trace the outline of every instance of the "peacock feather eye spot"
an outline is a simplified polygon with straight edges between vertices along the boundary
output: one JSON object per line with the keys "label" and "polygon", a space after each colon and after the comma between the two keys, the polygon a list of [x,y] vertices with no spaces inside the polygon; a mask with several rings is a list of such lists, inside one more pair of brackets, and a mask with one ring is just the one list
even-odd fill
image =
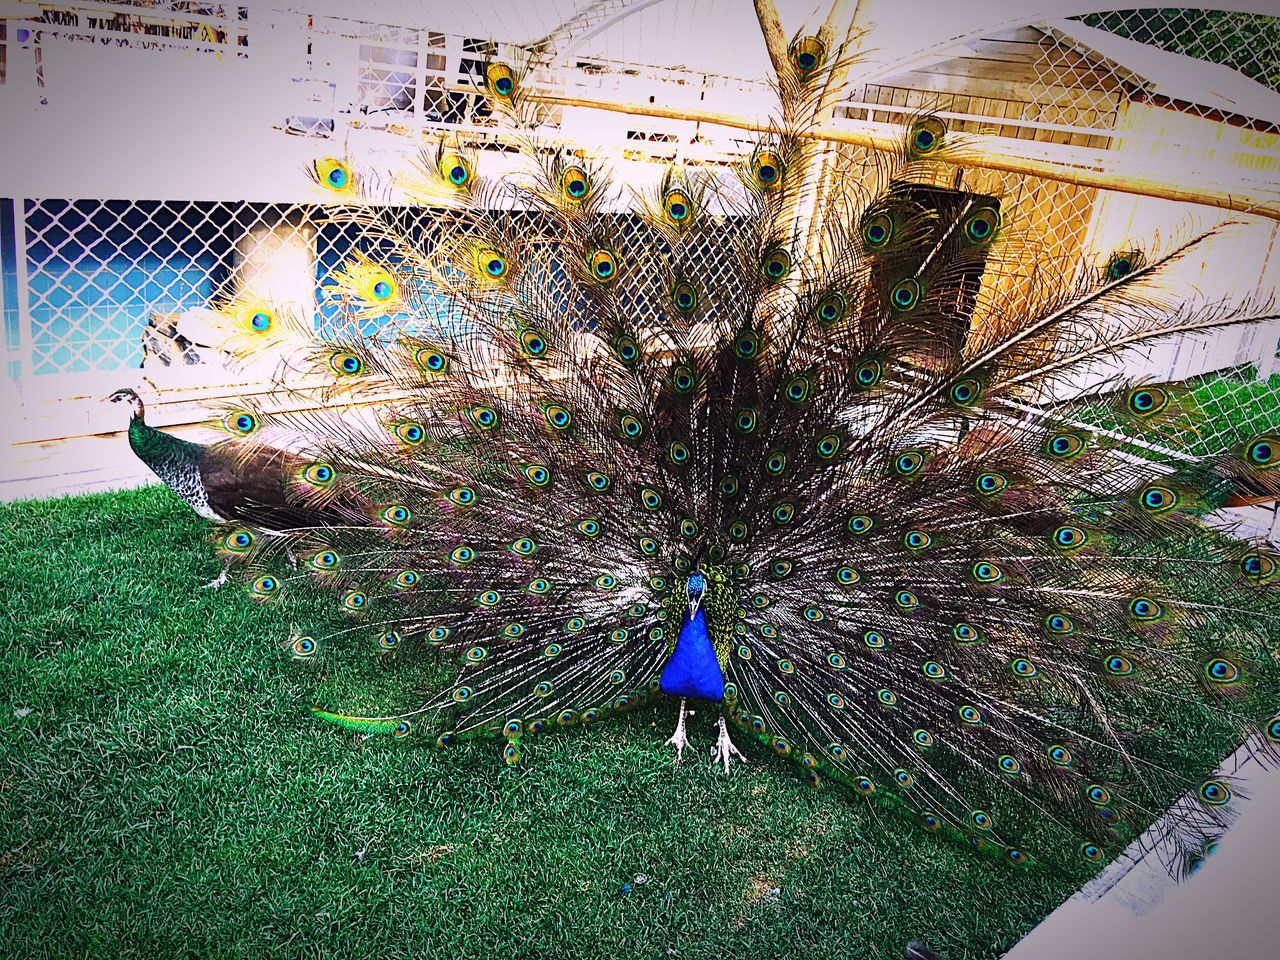
{"label": "peacock feather eye spot", "polygon": [[264,575],[255,579],[251,586],[251,590],[254,595],[261,596],[269,596],[277,592],[280,587],[280,583],[275,577],[268,575]]}
{"label": "peacock feather eye spot", "polygon": [[359,374],[363,368],[363,363],[359,357],[350,352],[340,351],[331,355],[329,362],[330,369],[341,375],[352,375]]}
{"label": "peacock feather eye spot", "polygon": [[1087,543],[1088,537],[1084,530],[1078,527],[1070,525],[1065,525],[1056,529],[1052,536],[1052,541],[1055,546],[1064,551],[1070,551],[1078,549]]}
{"label": "peacock feather eye spot", "polygon": [[871,517],[864,515],[856,515],[849,520],[847,524],[848,531],[856,536],[864,535],[872,529],[874,522]]}
{"label": "peacock feather eye spot", "polygon": [[773,522],[778,525],[784,525],[790,523],[796,514],[796,508],[795,504],[789,501],[784,501],[775,505],[771,511],[770,515]]}
{"label": "peacock feather eye spot", "polygon": [[718,489],[721,496],[726,499],[730,499],[737,495],[739,488],[739,483],[736,477],[729,475],[725,475],[720,481],[718,485]]}
{"label": "peacock feather eye spot", "polygon": [[1276,443],[1271,439],[1266,437],[1252,441],[1247,448],[1247,456],[1250,462],[1255,465],[1264,467],[1273,465],[1276,461]]}
{"label": "peacock feather eye spot", "polygon": [[639,356],[639,348],[634,338],[628,335],[623,335],[618,338],[615,343],[615,352],[620,361],[625,365],[630,365],[635,363]]}
{"label": "peacock feather eye spot", "polygon": [[784,279],[791,270],[792,262],[790,254],[784,250],[776,248],[765,254],[762,264],[762,268],[765,279],[771,283],[777,283]]}
{"label": "peacock feather eye spot", "polygon": [[600,522],[594,519],[585,519],[577,524],[576,528],[580,533],[589,538],[593,538],[599,535],[602,528]]}
{"label": "peacock feather eye spot", "polygon": [[769,456],[765,463],[765,468],[766,472],[773,476],[781,475],[786,469],[787,463],[787,458],[785,452],[777,451]]}
{"label": "peacock feather eye spot", "polygon": [[979,494],[986,496],[993,496],[1003,491],[1008,485],[1008,480],[1003,474],[991,472],[980,474],[976,479],[975,486]]}
{"label": "peacock feather eye spot", "polygon": [[374,283],[372,290],[375,298],[379,300],[384,300],[388,299],[392,296],[394,289],[391,283],[385,280],[379,280]]}
{"label": "peacock feather eye spot", "polygon": [[558,431],[566,431],[572,424],[572,415],[567,408],[559,404],[549,404],[544,409],[544,417],[549,426]]}
{"label": "peacock feather eye spot", "polygon": [[895,459],[894,466],[897,473],[904,477],[909,477],[918,473],[922,468],[927,458],[923,451],[910,450],[902,453]]}
{"label": "peacock feather eye spot", "polygon": [[691,518],[682,518],[679,528],[681,536],[690,539],[694,538],[698,532],[698,524]]}
{"label": "peacock feather eye spot", "polygon": [[643,432],[643,424],[633,415],[628,414],[622,416],[620,420],[620,427],[622,435],[629,439],[636,439],[640,437]]}
{"label": "peacock feather eye spot", "polygon": [[586,624],[584,618],[580,617],[572,617],[565,623],[565,631],[572,633],[577,633],[584,629]]}
{"label": "peacock feather eye spot", "polygon": [[665,195],[663,206],[665,214],[670,221],[677,224],[683,223],[690,217],[692,209],[692,203],[687,194],[679,190],[671,190]]}
{"label": "peacock feather eye spot", "polygon": [[400,442],[409,446],[415,446],[421,444],[425,438],[425,430],[421,424],[414,422],[405,422],[394,425],[393,433]]}
{"label": "peacock feather eye spot", "polygon": [[1131,615],[1138,620],[1147,621],[1159,619],[1163,616],[1163,608],[1155,601],[1146,597],[1137,597],[1129,602],[1128,609]]}
{"label": "peacock feather eye spot", "polygon": [[1027,679],[1034,677],[1038,674],[1038,669],[1032,661],[1024,657],[1020,657],[1010,661],[1010,668],[1013,673],[1020,678]]}
{"label": "peacock feather eye spot", "polygon": [[909,312],[917,306],[922,292],[919,282],[914,277],[908,277],[898,282],[893,288],[890,294],[890,305],[899,312]]}
{"label": "peacock feather eye spot", "polygon": [[440,373],[445,371],[447,367],[447,358],[440,352],[432,348],[421,348],[415,354],[415,362],[420,369],[433,373]]}
{"label": "peacock feather eye spot", "polygon": [[1104,659],[1104,666],[1108,674],[1112,676],[1123,677],[1131,675],[1134,671],[1134,667],[1131,661],[1127,658],[1118,654],[1114,654]]}
{"label": "peacock feather eye spot", "polygon": [[1050,436],[1045,446],[1045,452],[1051,457],[1058,460],[1067,460],[1075,458],[1086,449],[1087,443],[1083,437],[1077,434],[1067,433]]}
{"label": "peacock feather eye spot", "polygon": [[[939,663],[933,660],[925,662],[922,666],[921,671],[926,678],[932,680],[940,680],[946,678],[947,674],[945,668]],[[965,711],[961,710],[962,719]]]}
{"label": "peacock feather eye spot", "polygon": [[1240,678],[1240,671],[1237,665],[1221,656],[1209,660],[1204,667],[1204,674],[1209,681],[1215,684],[1231,684]]}
{"label": "peacock feather eye spot", "polygon": [[746,539],[748,532],[747,525],[740,520],[731,524],[728,529],[728,534],[731,540],[737,542],[741,542]]}
{"label": "peacock feather eye spot", "polygon": [[950,391],[950,398],[956,405],[964,407],[971,406],[981,397],[982,385],[977,379],[966,378],[953,385]]}
{"label": "peacock feather eye spot", "polygon": [[693,389],[695,382],[695,378],[692,369],[685,365],[681,364],[673,367],[672,374],[672,383],[677,392],[682,393],[686,393]]}
{"label": "peacock feather eye spot", "polygon": [[1108,789],[1098,784],[1092,784],[1086,788],[1085,793],[1087,800],[1096,806],[1102,806],[1108,804],[1111,800],[1111,795]]}
{"label": "peacock feather eye spot", "polygon": [[966,623],[958,623],[953,627],[952,632],[953,639],[958,643],[965,644],[970,644],[979,642],[983,639],[981,633],[977,628],[970,624]]}
{"label": "peacock feather eye spot", "polygon": [[507,265],[505,260],[502,256],[491,253],[484,261],[485,272],[490,278],[499,279],[505,275],[507,271]]}
{"label": "peacock feather eye spot", "polygon": [[611,251],[602,249],[596,251],[592,256],[589,263],[591,274],[598,282],[605,283],[612,281],[616,277],[617,265],[616,259]]}
{"label": "peacock feather eye spot", "polygon": [[811,622],[823,622],[826,618],[825,614],[821,609],[811,606],[804,609],[803,614],[806,619]]}
{"label": "peacock feather eye spot", "polygon": [[858,583],[861,579],[856,569],[850,566],[843,566],[836,569],[835,576],[836,582],[843,586],[850,586]]}
{"label": "peacock feather eye spot", "polygon": [[311,557],[311,564],[314,568],[324,570],[333,569],[339,566],[340,562],[338,555],[332,551],[327,550],[318,552]]}
{"label": "peacock feather eye spot", "polygon": [[563,172],[561,179],[561,183],[563,194],[566,198],[572,201],[579,201],[585,198],[589,191],[590,185],[587,175],[583,169],[572,165]]}
{"label": "peacock feather eye spot", "polygon": [[1080,851],[1081,855],[1085,860],[1095,863],[1101,862],[1104,856],[1102,849],[1098,845],[1091,843],[1086,843],[1081,846]]}
{"label": "peacock feather eye spot", "polygon": [[404,588],[410,588],[418,584],[420,578],[418,573],[413,570],[401,570],[394,579],[394,582],[397,587]]}
{"label": "peacock feather eye spot", "polygon": [[913,743],[918,747],[927,749],[933,746],[935,741],[933,735],[928,731],[924,729],[918,729],[913,732],[912,737]]}
{"label": "peacock feather eye spot", "polygon": [[821,460],[830,460],[836,456],[839,452],[841,447],[841,438],[834,434],[828,434],[819,438],[815,445],[815,451]]}
{"label": "peacock feather eye spot", "polygon": [[250,532],[245,530],[238,530],[229,535],[224,542],[228,549],[238,552],[246,551],[252,545],[254,538]]}
{"label": "peacock feather eye spot", "polygon": [[472,548],[465,545],[460,545],[451,552],[450,557],[453,562],[462,565],[468,564],[474,560],[475,554]]}
{"label": "peacock feather eye spot", "polygon": [[538,547],[537,543],[531,538],[527,537],[521,537],[511,543],[511,550],[518,555],[526,557],[532,555],[537,551]]}
{"label": "peacock feather eye spot", "polygon": [[891,690],[882,688],[877,691],[877,701],[884,706],[891,707],[897,705],[897,695]]}
{"label": "peacock feather eye spot", "polygon": [[294,638],[290,646],[291,652],[293,656],[300,659],[310,657],[317,650],[317,645],[313,638],[308,636]]}
{"label": "peacock feather eye spot", "polygon": [[351,612],[358,612],[366,607],[368,603],[368,599],[366,595],[358,591],[351,591],[344,595],[342,602],[342,606],[347,610]]}
{"label": "peacock feather eye spot", "polygon": [[270,315],[265,312],[260,310],[252,314],[249,322],[252,329],[257,332],[266,332],[271,328],[272,322]]}
{"label": "peacock feather eye spot", "polygon": [[972,566],[972,574],[974,579],[981,583],[986,584],[998,582],[1003,579],[1004,575],[1002,570],[996,565],[987,561],[979,561]]}
{"label": "peacock feather eye spot", "polygon": [[250,413],[243,411],[229,413],[223,422],[231,432],[244,436],[251,434],[257,429],[258,424],[256,418]]}
{"label": "peacock feather eye spot", "polygon": [[862,638],[864,644],[868,649],[875,650],[881,650],[886,649],[888,645],[886,640],[882,634],[876,631],[872,630],[864,633]]}
{"label": "peacock feather eye spot", "polygon": [[684,466],[689,460],[691,455],[689,449],[682,441],[674,440],[669,443],[667,451],[670,461],[677,466]]}
{"label": "peacock feather eye spot", "polygon": [[532,357],[542,357],[547,351],[547,342],[545,336],[541,331],[533,329],[526,329],[521,333],[520,342],[525,354]]}
{"label": "peacock feather eye spot", "polygon": [[984,244],[990,242],[995,236],[999,228],[1000,218],[998,211],[991,207],[985,206],[971,213],[964,223],[965,236],[972,244]]}
{"label": "peacock feather eye spot", "polygon": [[326,463],[320,462],[309,465],[303,472],[303,480],[312,486],[324,487],[332,484],[336,474],[332,466]]}
{"label": "peacock feather eye spot", "polygon": [[879,212],[869,217],[863,225],[862,236],[868,247],[875,251],[885,247],[893,237],[894,231],[894,222],[891,216],[885,212]]}
{"label": "peacock feather eye spot", "polygon": [[922,550],[928,548],[932,543],[932,537],[926,532],[918,530],[912,530],[904,535],[903,542],[908,549],[915,550]]}
{"label": "peacock feather eye spot", "polygon": [[1142,491],[1140,498],[1140,502],[1143,508],[1149,512],[1156,513],[1161,513],[1169,511],[1178,505],[1178,495],[1169,488],[1157,486],[1151,486]]}
{"label": "peacock feather eye spot", "polygon": [[677,310],[682,313],[688,313],[694,309],[698,302],[698,293],[691,283],[682,281],[675,285],[672,292],[672,300]]}
{"label": "peacock feather eye spot", "polygon": [[794,377],[787,385],[785,391],[786,400],[794,404],[799,404],[808,399],[811,389],[811,382],[806,375],[801,374]]}
{"label": "peacock feather eye spot", "polygon": [[1269,581],[1274,575],[1276,571],[1276,562],[1271,556],[1258,552],[1251,552],[1243,557],[1240,562],[1240,568],[1242,573],[1248,581],[1257,584]]}
{"label": "peacock feather eye spot", "polygon": [[456,506],[465,507],[471,506],[476,501],[476,495],[473,489],[468,486],[459,486],[450,490],[447,495],[447,499]]}
{"label": "peacock feather eye spot", "polygon": [[1020,773],[1021,769],[1020,763],[1017,759],[1010,755],[1001,755],[998,759],[998,766],[1002,773],[1012,775],[1016,775]]}
{"label": "peacock feather eye spot", "polygon": [[661,507],[662,501],[661,495],[657,491],[650,488],[642,488],[641,493],[641,502],[645,509],[652,511],[656,511]]}
{"label": "peacock feather eye spot", "polygon": [[1109,259],[1106,269],[1106,277],[1112,281],[1119,281],[1131,275],[1139,265],[1141,257],[1135,252],[1124,252],[1115,254]]}
{"label": "peacock feather eye spot", "polygon": [[859,388],[868,389],[875,386],[880,380],[882,373],[882,368],[880,362],[873,360],[868,360],[860,364],[855,372],[855,379]]}
{"label": "peacock feather eye spot", "polygon": [[987,812],[980,810],[974,810],[971,815],[971,821],[976,828],[986,830],[992,826],[992,818]]}
{"label": "peacock feather eye spot", "polygon": [[608,574],[599,576],[595,579],[594,584],[598,589],[606,591],[614,589],[617,584],[616,578]]}
{"label": "peacock feather eye spot", "polygon": [[933,117],[925,117],[918,121],[913,127],[910,140],[910,144],[914,152],[920,155],[927,155],[936,151],[940,146],[946,134],[946,128],[940,119]]}
{"label": "peacock feather eye spot", "polygon": [[549,470],[546,466],[539,464],[529,464],[521,468],[521,472],[525,479],[533,486],[539,488],[547,486],[551,480],[551,474]]}
{"label": "peacock feather eye spot", "polygon": [[658,547],[657,542],[651,538],[647,537],[643,537],[639,539],[638,543],[643,553],[650,556],[656,554]]}
{"label": "peacock feather eye spot", "polygon": [[735,418],[734,425],[739,432],[744,434],[751,433],[756,428],[758,421],[758,412],[753,408],[746,408],[738,411]]}
{"label": "peacock feather eye spot", "polygon": [[922,827],[928,832],[935,832],[941,828],[941,822],[937,816],[927,812],[920,815],[920,822]]}
{"label": "peacock feather eye spot", "polygon": [[487,608],[497,605],[501,599],[501,595],[495,590],[490,589],[482,592],[476,598],[476,602],[480,605]]}
{"label": "peacock feather eye spot", "polygon": [[1064,614],[1057,613],[1051,614],[1045,618],[1045,627],[1051,633],[1062,636],[1069,635],[1075,632],[1075,625],[1073,620]]}
{"label": "peacock feather eye spot", "polygon": [[470,699],[473,693],[472,689],[467,686],[459,686],[454,689],[452,693],[452,697],[456,702],[461,703],[465,702]]}
{"label": "peacock feather eye spot", "polygon": [[791,45],[788,52],[791,63],[801,74],[810,74],[821,65],[825,57],[825,46],[819,38],[814,36],[807,36],[796,39]]}
{"label": "peacock feather eye spot", "polygon": [[536,578],[527,585],[526,589],[530,594],[538,595],[545,594],[550,588],[550,582],[544,578]]}
{"label": "peacock feather eye spot", "polygon": [[393,630],[380,634],[377,639],[377,644],[379,648],[385,651],[390,651],[396,649],[401,643],[401,635],[397,632]]}
{"label": "peacock feather eye spot", "polygon": [[1046,749],[1047,758],[1056,765],[1065,766],[1072,764],[1073,758],[1069,750],[1065,747],[1059,744],[1055,744]]}
{"label": "peacock feather eye spot", "polygon": [[774,188],[781,182],[783,175],[783,165],[780,157],[772,151],[763,150],[757,152],[753,158],[751,166],[751,170],[754,181],[758,186],[766,190]]}

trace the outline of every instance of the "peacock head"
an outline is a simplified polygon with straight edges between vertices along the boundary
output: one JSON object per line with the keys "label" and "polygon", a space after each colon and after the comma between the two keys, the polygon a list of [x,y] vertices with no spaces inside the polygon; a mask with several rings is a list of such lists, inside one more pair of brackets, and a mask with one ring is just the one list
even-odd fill
{"label": "peacock head", "polygon": [[707,577],[701,568],[689,576],[686,582],[686,593],[689,605],[689,614],[690,620],[696,614],[707,589]]}
{"label": "peacock head", "polygon": [[106,399],[113,403],[128,402],[130,405],[132,417],[136,419],[142,419],[144,416],[144,406],[142,401],[135,391],[127,388],[123,388],[115,391]]}

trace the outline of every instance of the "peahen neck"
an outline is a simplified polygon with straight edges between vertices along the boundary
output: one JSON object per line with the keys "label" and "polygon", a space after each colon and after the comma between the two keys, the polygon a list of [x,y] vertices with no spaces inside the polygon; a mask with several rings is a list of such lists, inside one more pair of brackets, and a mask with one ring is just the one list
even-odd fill
{"label": "peahen neck", "polygon": [[146,424],[143,415],[135,414],[131,419],[128,430],[128,439],[133,452],[162,479],[168,482],[174,469],[197,461],[204,450],[204,446],[169,435]]}

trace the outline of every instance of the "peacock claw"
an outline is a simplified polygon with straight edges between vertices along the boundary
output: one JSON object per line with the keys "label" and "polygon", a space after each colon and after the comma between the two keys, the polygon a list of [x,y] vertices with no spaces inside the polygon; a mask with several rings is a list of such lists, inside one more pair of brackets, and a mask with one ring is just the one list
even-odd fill
{"label": "peacock claw", "polygon": [[227,568],[224,567],[217,577],[207,583],[202,585],[202,589],[210,589],[216,591],[224,585],[227,579]]}
{"label": "peacock claw", "polygon": [[725,720],[722,716],[719,720],[719,732],[716,743],[712,749],[713,759],[713,765],[723,764],[725,775],[730,772],[730,760],[735,757],[740,760],[745,762],[746,758],[731,741]]}
{"label": "peacock claw", "polygon": [[672,736],[666,741],[664,745],[674,746],[676,751],[676,764],[683,763],[683,749],[688,746],[688,740],[686,734],[686,700],[681,698],[679,715],[676,728]]}

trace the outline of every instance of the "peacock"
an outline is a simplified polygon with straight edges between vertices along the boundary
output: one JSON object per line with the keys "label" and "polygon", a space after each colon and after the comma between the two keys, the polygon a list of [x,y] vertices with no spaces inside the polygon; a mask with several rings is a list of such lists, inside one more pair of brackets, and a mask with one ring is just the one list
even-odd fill
{"label": "peacock", "polygon": [[[271,605],[294,591],[330,593],[343,618],[332,632],[292,632],[293,655],[312,658],[325,644],[365,644],[389,657],[438,657],[453,680],[366,716],[331,702],[312,709],[340,728],[443,747],[493,737],[508,764],[520,763],[540,733],[593,724],[668,697],[678,708],[671,745],[678,763],[698,735],[689,707],[709,706],[711,761],[727,774],[749,740],[798,765],[811,785],[828,784],[1018,869],[1083,870],[1109,861],[1173,802],[1181,812],[1162,841],[1187,863],[1226,825],[1238,786],[1195,747],[1207,738],[1270,755],[1280,745],[1277,558],[1266,544],[1228,538],[1202,522],[1244,477],[1255,491],[1280,493],[1280,422],[1250,436],[1214,458],[1192,455],[1178,440],[1204,421],[1194,385],[1131,374],[1130,352],[1176,337],[1204,337],[1277,316],[1275,304],[1245,293],[1234,303],[1204,302],[1167,281],[1177,263],[1210,256],[1217,228],[1127,244],[1100,260],[1051,253],[1006,197],[952,190],[967,142],[931,112],[907,119],[896,145],[836,171],[840,192],[815,190],[812,125],[845,52],[801,35],[779,86],[780,115],[743,158],[673,161],[650,186],[621,182],[589,151],[539,138],[540,108],[519,65],[489,62],[482,80],[495,112],[508,122],[504,153],[479,154],[447,136],[427,145],[412,172],[391,178],[345,157],[321,157],[310,169],[329,221],[365,235],[325,292],[351,322],[319,336],[308,319],[232,305],[219,314],[224,349],[250,363],[277,356],[277,388],[300,402],[273,415],[238,401],[220,419],[245,463],[264,447],[301,451],[289,501],[302,511],[349,510],[359,523],[300,522],[264,537],[234,520],[219,530],[220,549],[241,568],[249,595]],[[517,173],[483,176],[494,155],[519,164]]]}

